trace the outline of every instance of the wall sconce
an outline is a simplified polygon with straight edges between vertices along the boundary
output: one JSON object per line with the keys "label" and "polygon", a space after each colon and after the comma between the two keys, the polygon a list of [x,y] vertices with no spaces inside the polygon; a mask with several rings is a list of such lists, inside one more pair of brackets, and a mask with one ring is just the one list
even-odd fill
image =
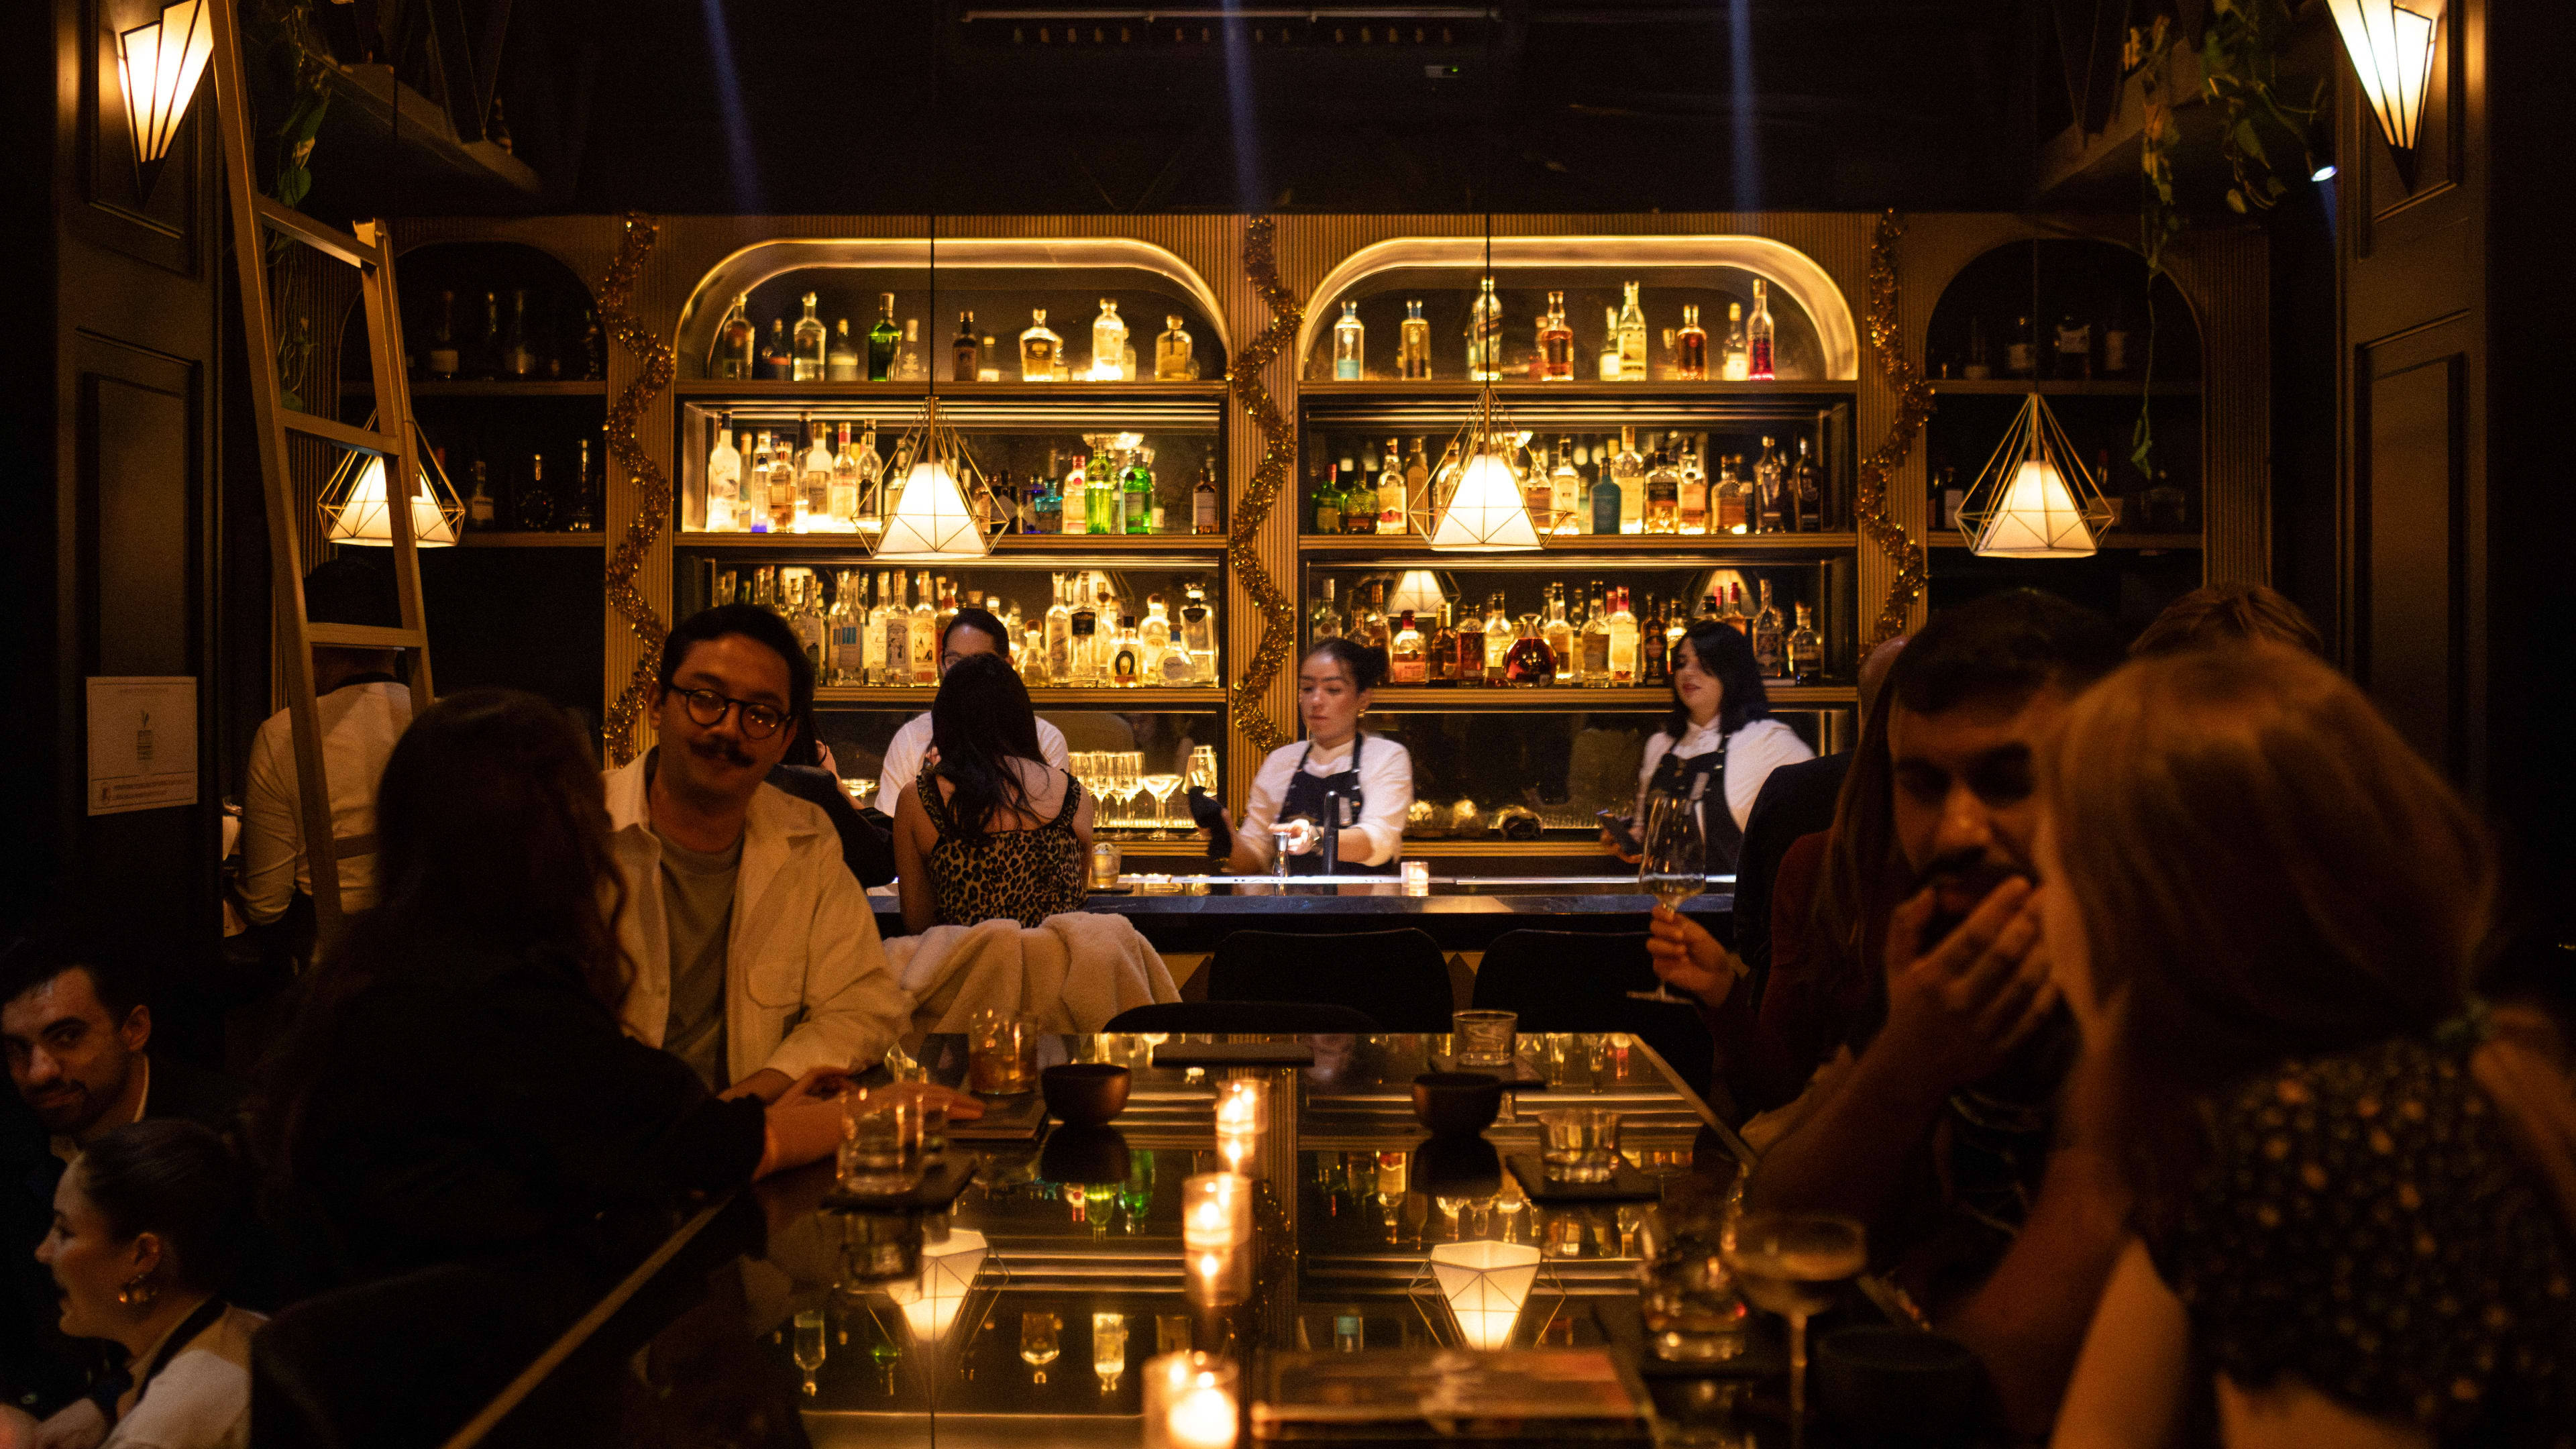
{"label": "wall sconce", "polygon": [[164,7],[158,21],[121,32],[118,38],[118,72],[137,166],[148,188],[151,169],[166,155],[211,55],[212,39],[208,0],[179,0]]}
{"label": "wall sconce", "polygon": [[2408,170],[2428,95],[2444,0],[2328,0],[2359,84],[2402,171]]}

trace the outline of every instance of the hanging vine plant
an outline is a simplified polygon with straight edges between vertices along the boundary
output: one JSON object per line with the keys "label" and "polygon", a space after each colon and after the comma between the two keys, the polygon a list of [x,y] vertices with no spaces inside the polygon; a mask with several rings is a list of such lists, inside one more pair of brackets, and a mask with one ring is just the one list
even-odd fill
{"label": "hanging vine plant", "polygon": [[[268,193],[283,206],[298,209],[314,183],[309,163],[331,99],[327,78],[333,63],[313,27],[310,0],[255,0],[241,12],[246,49],[266,66],[268,85],[251,88],[282,99],[283,114],[265,133],[274,146],[268,176]],[[304,411],[301,389],[315,350],[309,319],[299,315],[278,325],[275,363],[284,406]],[[282,294],[277,275],[295,246],[283,233],[271,232],[267,237],[265,260],[270,272],[272,295]]]}

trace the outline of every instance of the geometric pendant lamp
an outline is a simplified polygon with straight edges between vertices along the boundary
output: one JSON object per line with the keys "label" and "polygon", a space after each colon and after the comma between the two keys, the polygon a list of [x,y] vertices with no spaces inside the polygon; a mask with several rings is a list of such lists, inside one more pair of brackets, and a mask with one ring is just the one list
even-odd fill
{"label": "geometric pendant lamp", "polygon": [[1467,1347],[1483,1352],[1508,1348],[1517,1319],[1533,1289],[1541,1259],[1540,1251],[1532,1245],[1478,1241],[1435,1245],[1429,1252],[1429,1265],[1442,1298],[1447,1302]]}
{"label": "geometric pendant lamp", "polygon": [[[344,454],[318,500],[327,543],[359,546],[390,546],[393,540],[386,482],[386,461],[377,455],[352,451]],[[455,545],[464,510],[416,420],[412,425],[414,453],[419,468],[409,499],[409,521],[415,547],[429,548]]]}
{"label": "geometric pendant lamp", "polygon": [[1959,513],[1961,531],[1974,554],[1991,557],[2062,558],[2093,556],[2097,535],[2110,521],[2109,508],[2040,395],[2032,393],[1964,501]]}
{"label": "geometric pendant lamp", "polygon": [[1457,438],[1453,456],[1464,460],[1447,500],[1440,500],[1428,547],[1436,551],[1477,552],[1527,551],[1541,548],[1537,527],[1528,511],[1522,483],[1509,462],[1517,440],[1490,384],[1481,389],[1474,411]]}
{"label": "geometric pendant lamp", "polygon": [[989,1250],[985,1236],[972,1230],[952,1229],[945,1243],[926,1246],[922,1253],[922,1272],[917,1284],[906,1284],[901,1308],[918,1345],[938,1346],[947,1336],[983,1268]]}
{"label": "geometric pendant lamp", "polygon": [[982,558],[990,549],[982,521],[968,501],[985,487],[959,436],[943,421],[936,394],[925,398],[923,408],[895,454],[913,461],[873,555],[883,561],[928,562]]}
{"label": "geometric pendant lamp", "polygon": [[2402,168],[2411,157],[2428,94],[2443,5],[2441,0],[2329,0],[2329,4],[2362,91]]}

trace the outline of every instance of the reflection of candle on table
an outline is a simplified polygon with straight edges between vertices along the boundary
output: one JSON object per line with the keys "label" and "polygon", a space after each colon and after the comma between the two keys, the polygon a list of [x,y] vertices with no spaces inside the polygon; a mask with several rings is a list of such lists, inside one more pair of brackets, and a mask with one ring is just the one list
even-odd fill
{"label": "reflection of candle on table", "polygon": [[1204,1352],[1179,1351],[1160,1356],[1145,1365],[1143,1441],[1147,1449],[1232,1449],[1239,1439],[1238,1365]]}
{"label": "reflection of candle on table", "polygon": [[1257,1135],[1249,1132],[1228,1131],[1220,1127],[1216,1139],[1218,1152],[1231,1171],[1240,1172],[1256,1150],[1258,1141]]}
{"label": "reflection of candle on table", "polygon": [[1211,1384],[1194,1387],[1183,1392],[1166,1414],[1171,1444],[1178,1449],[1230,1449],[1237,1439],[1237,1408],[1233,1395]]}
{"label": "reflection of candle on table", "polygon": [[1246,1178],[1230,1172],[1194,1175],[1184,1181],[1183,1200],[1184,1244],[1192,1253],[1227,1250],[1248,1241],[1250,1234],[1250,1183]]}
{"label": "reflection of candle on table", "polygon": [[1220,1084],[1216,1099],[1215,1124],[1218,1133],[1254,1133],[1267,1129],[1269,1082],[1259,1078],[1234,1078]]}

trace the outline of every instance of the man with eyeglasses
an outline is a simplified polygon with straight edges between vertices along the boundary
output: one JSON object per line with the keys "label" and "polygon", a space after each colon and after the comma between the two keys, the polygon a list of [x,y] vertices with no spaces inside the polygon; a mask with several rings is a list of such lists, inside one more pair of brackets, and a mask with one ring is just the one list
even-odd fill
{"label": "man with eyeglasses", "polygon": [[619,933],[637,973],[623,1012],[632,1032],[689,1063],[716,1091],[773,1100],[809,1069],[872,1064],[900,1032],[909,1008],[884,956],[873,913],[843,860],[840,840],[824,810],[766,783],[811,707],[813,670],[788,624],[766,608],[736,604],[705,610],[673,628],[663,648],[653,704],[659,747],[606,776],[606,801],[627,896]]}
{"label": "man with eyeglasses", "polygon": [[[913,786],[932,743],[932,716],[926,711],[906,722],[887,745],[875,805],[890,817],[895,815],[901,792]],[[943,677],[959,660],[979,654],[998,654],[1008,660],[1009,648],[1005,626],[988,611],[972,607],[960,609],[950,622],[940,644],[939,668]],[[1041,717],[1035,721],[1040,749],[1046,765],[1069,770],[1070,756],[1066,739],[1058,728]]]}

